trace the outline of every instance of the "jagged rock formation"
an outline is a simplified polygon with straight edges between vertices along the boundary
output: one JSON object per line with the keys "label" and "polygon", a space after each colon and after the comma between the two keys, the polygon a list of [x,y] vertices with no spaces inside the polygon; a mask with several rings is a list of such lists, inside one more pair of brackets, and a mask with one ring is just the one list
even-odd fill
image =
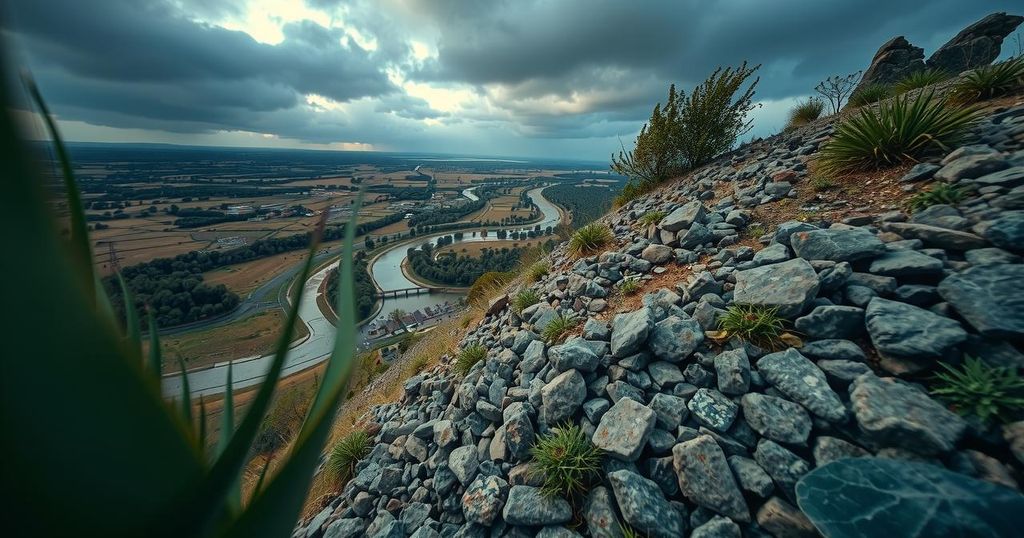
{"label": "jagged rock formation", "polygon": [[954,74],[989,64],[998,57],[1003,40],[1024,21],[1024,16],[1008,15],[1004,12],[991,14],[964,29],[930,56],[927,61],[927,67],[935,69],[940,69]]}
{"label": "jagged rock formation", "polygon": [[[575,260],[561,246],[551,254],[552,272],[529,286],[544,299],[517,314],[501,299],[465,337],[461,346],[483,345],[489,353],[462,379],[443,368],[408,379],[402,401],[374,408],[367,418],[376,424],[376,445],[338,497],[294,533],[296,537],[621,536],[624,524],[647,536],[817,536],[817,532],[794,502],[794,485],[810,470],[841,458],[870,457],[922,462],[1017,490],[1024,468],[1024,421],[987,426],[954,413],[921,387],[942,362],[954,363],[969,355],[992,365],[1024,368],[1024,300],[1019,290],[1024,263],[1024,103],[993,112],[975,128],[963,147],[916,166],[895,183],[910,192],[936,180],[952,183],[970,194],[957,205],[937,205],[909,216],[893,205],[871,207],[861,200],[809,201],[817,210],[846,209],[844,219],[789,220],[768,228],[758,242],[744,239],[743,231],[758,224],[755,209],[768,211],[808,188],[806,163],[834,128],[820,123],[737,150],[672,185],[638,199],[603,218],[617,239],[601,255]],[[544,496],[529,450],[537,438],[566,421],[577,424],[604,453],[600,477],[580,503]],[[803,346],[764,349],[737,338],[717,339],[718,319],[734,304],[777,306],[800,334]],[[550,345],[539,336],[556,316],[579,316],[582,325],[564,343]],[[616,284],[628,277],[646,282],[642,299],[635,305],[618,296]],[[638,218],[652,210],[666,213],[661,222],[641,227]]]}
{"label": "jagged rock formation", "polygon": [[898,36],[883,44],[875,54],[869,66],[864,72],[858,85],[858,89],[864,85],[873,84],[892,84],[915,72],[925,69],[924,50],[909,43],[904,36]]}

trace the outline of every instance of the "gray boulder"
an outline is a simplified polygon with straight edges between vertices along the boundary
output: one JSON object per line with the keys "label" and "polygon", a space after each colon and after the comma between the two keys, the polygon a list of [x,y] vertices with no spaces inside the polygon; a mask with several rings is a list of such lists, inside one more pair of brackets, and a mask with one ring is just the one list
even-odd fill
{"label": "gray boulder", "polygon": [[670,316],[655,324],[648,337],[647,346],[654,355],[662,360],[677,363],[686,359],[704,340],[704,331],[698,322],[691,318],[683,318],[676,316]]}
{"label": "gray boulder", "polygon": [[813,414],[831,422],[842,422],[846,417],[846,410],[838,396],[829,386],[824,373],[795,349],[791,348],[787,350],[766,355],[757,362],[757,369],[766,380],[792,400],[802,405]]}
{"label": "gray boulder", "polygon": [[489,525],[493,523],[503,508],[509,489],[508,483],[500,477],[479,475],[466,490],[462,497],[462,504],[463,514],[467,521],[483,525]]}
{"label": "gray boulder", "polygon": [[723,451],[710,435],[701,435],[693,439],[677,444],[673,449],[673,465],[679,478],[680,487],[685,496],[698,505],[741,522],[750,522],[749,509],[739,488]]}
{"label": "gray boulder", "polygon": [[735,420],[738,412],[739,407],[723,394],[715,390],[704,388],[699,388],[687,404],[689,410],[698,423],[719,432],[726,432]]}
{"label": "gray boulder", "polygon": [[741,305],[754,305],[778,309],[778,314],[784,317],[791,318],[799,315],[816,296],[819,288],[818,276],[811,265],[806,260],[798,258],[781,263],[736,272],[736,286],[734,290],[734,302]]}
{"label": "gray boulder", "polygon": [[908,250],[886,253],[873,260],[869,268],[870,273],[893,277],[928,276],[941,275],[943,265],[941,260],[914,250]]}
{"label": "gray boulder", "polygon": [[791,236],[791,243],[796,255],[807,260],[853,261],[877,256],[885,251],[885,246],[877,237],[865,228],[829,228],[796,233]]}
{"label": "gray boulder", "polygon": [[583,516],[586,522],[590,535],[611,538],[624,538],[614,506],[612,497],[608,489],[602,486],[597,486],[590,491],[583,508]]}
{"label": "gray boulder", "polygon": [[558,525],[568,522],[572,517],[572,509],[567,500],[558,497],[550,497],[543,495],[540,488],[522,485],[511,486],[502,514],[504,521],[512,525],[535,526]]}
{"label": "gray boulder", "polygon": [[811,419],[802,406],[784,399],[758,393],[749,393],[743,396],[741,403],[745,420],[752,429],[768,439],[782,443],[800,445],[806,442],[810,433],[812,425]]}
{"label": "gray boulder", "polygon": [[879,378],[871,374],[865,374],[856,379],[850,387],[851,406],[859,428],[868,439],[884,447],[902,448],[923,455],[937,455],[949,452],[964,435],[967,425],[963,419],[922,391],[893,378]]}
{"label": "gray boulder", "polygon": [[1024,264],[1003,264],[973,267],[945,279],[938,285],[938,292],[966,321],[980,333],[986,336],[1017,340],[1024,340],[1024,295],[1019,288],[1024,279]]}
{"label": "gray boulder", "polygon": [[[957,321],[909,304],[876,297],[869,303],[865,314],[866,326],[871,340],[879,354],[894,361],[891,366],[904,368],[908,370],[893,373],[910,373],[921,369],[921,364],[926,360],[942,357],[950,348],[966,340],[967,334]],[[911,362],[896,362],[904,360]]]}
{"label": "gray boulder", "polygon": [[690,227],[694,223],[699,223],[703,221],[707,213],[706,209],[700,201],[694,200],[674,210],[670,213],[659,223],[659,227],[664,230],[671,232],[676,232]]}
{"label": "gray boulder", "polygon": [[927,60],[927,67],[938,69],[954,74],[989,64],[999,56],[1002,42],[1023,21],[1024,17],[998,12],[989,15],[965,28],[953,38],[933,53]]}
{"label": "gray boulder", "polygon": [[656,413],[648,407],[630,398],[622,398],[604,414],[593,435],[592,442],[614,458],[625,461],[636,461],[647,442],[654,428],[656,420]]}
{"label": "gray boulder", "polygon": [[663,538],[674,538],[682,535],[685,528],[681,515],[665,498],[658,485],[652,481],[628,470],[620,470],[608,474],[607,478],[613,489],[618,506],[623,518],[629,526],[647,536]]}
{"label": "gray boulder", "polygon": [[612,322],[611,333],[611,352],[614,357],[625,357],[637,352],[642,344],[647,340],[650,331],[654,324],[652,312],[649,307],[643,307],[633,312],[616,315]]}
{"label": "gray boulder", "polygon": [[873,84],[892,84],[913,73],[924,69],[924,50],[911,44],[902,36],[898,36],[883,44],[876,52],[869,66],[864,72],[855,92],[866,85]]}
{"label": "gray boulder", "polygon": [[794,326],[801,334],[811,338],[825,338],[840,339],[857,337],[863,332],[864,324],[864,309],[848,306],[823,305],[815,308],[805,316],[796,319]]}
{"label": "gray boulder", "polygon": [[542,388],[541,393],[543,406],[542,408],[544,419],[550,426],[571,418],[586,398],[586,384],[581,374],[576,370],[569,370],[556,377]]}

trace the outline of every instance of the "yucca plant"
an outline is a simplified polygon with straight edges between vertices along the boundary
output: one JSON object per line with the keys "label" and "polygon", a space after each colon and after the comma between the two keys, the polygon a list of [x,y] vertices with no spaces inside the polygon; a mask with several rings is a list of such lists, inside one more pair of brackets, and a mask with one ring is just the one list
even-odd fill
{"label": "yucca plant", "polygon": [[949,79],[952,75],[945,70],[937,69],[926,69],[913,72],[894,84],[893,89],[895,94],[901,94],[913,90],[927,87]]}
{"label": "yucca plant", "polygon": [[612,232],[607,226],[596,223],[590,223],[576,230],[570,239],[568,247],[570,253],[576,256],[584,256],[596,253],[603,247],[610,243],[614,238]]}
{"label": "yucca plant", "polygon": [[965,198],[966,194],[963,189],[954,186],[948,183],[936,183],[928,190],[917,193],[910,198],[907,202],[907,207],[910,212],[917,212],[934,205],[943,204],[954,205],[960,202]]}
{"label": "yucca plant", "polygon": [[973,415],[986,424],[993,420],[1008,422],[1019,419],[1024,409],[1024,380],[1013,367],[994,367],[977,358],[967,357],[962,366],[956,368],[940,362],[940,366],[946,371],[935,374],[936,383],[931,389],[931,393],[949,404],[953,410],[962,415]]}
{"label": "yucca plant", "polygon": [[600,474],[602,451],[594,445],[586,434],[578,425],[567,424],[552,429],[548,434],[540,436],[530,451],[537,471],[543,478],[542,494],[548,497],[561,497],[572,498],[585,492]]}
{"label": "yucca plant", "polygon": [[885,99],[892,95],[892,86],[880,83],[869,83],[857,89],[851,96],[848,103],[852,107],[859,107],[876,103]]}
{"label": "yucca plant", "polygon": [[[292,447],[271,478],[266,469],[246,505],[241,505],[240,476],[285,364],[302,297],[298,285],[267,375],[239,421],[234,420],[231,367],[227,372],[220,436],[212,449],[208,447],[204,400],[195,416],[187,376],[183,376],[179,402],[170,406],[161,393],[160,346],[151,313],[149,355],[142,356],[140,322],[130,307],[125,314],[126,330],[122,331],[94,271],[84,212],[68,154],[37,87],[27,80],[27,90],[51,136],[66,192],[71,234],[63,239],[48,201],[48,186],[29,157],[36,153],[19,137],[6,84],[1,85],[0,149],[5,167],[0,217],[11,231],[1,285],[7,311],[16,314],[5,318],[5,358],[2,362],[3,426],[8,435],[0,451],[5,468],[2,485],[10,493],[7,510],[18,516],[22,534],[41,536],[89,535],[101,536],[288,536],[297,519],[349,373],[355,340],[352,253],[354,218],[347,228],[336,309],[341,315],[334,347],[318,390]],[[309,277],[316,240],[299,274],[300,282]],[[125,304],[134,304],[126,285]]]}
{"label": "yucca plant", "polygon": [[951,145],[961,139],[971,125],[979,119],[979,111],[974,108],[962,108],[952,105],[930,93],[923,93],[911,99],[907,96],[900,96],[880,104],[877,108],[866,108],[840,123],[830,141],[820,150],[818,160],[820,172],[829,175],[886,167],[906,162],[915,162],[921,157],[939,150],[948,151]]}
{"label": "yucca plant", "polygon": [[355,470],[357,463],[368,455],[372,446],[372,441],[366,431],[357,430],[352,432],[339,441],[332,449],[328,461],[328,468],[341,484],[345,483],[355,475]]}
{"label": "yucca plant", "polygon": [[656,210],[647,212],[638,218],[638,222],[643,225],[648,226],[646,225],[657,224],[667,216],[667,212],[662,210]]}
{"label": "yucca plant", "polygon": [[478,344],[473,344],[463,349],[457,357],[454,366],[454,370],[460,375],[465,376],[472,368],[476,364],[486,358],[487,352],[487,348]]}
{"label": "yucca plant", "polygon": [[544,328],[541,335],[543,340],[550,344],[554,344],[560,342],[566,335],[570,331],[579,323],[579,319],[574,314],[570,313],[564,315],[560,314],[550,321]]}
{"label": "yucca plant", "polygon": [[744,340],[766,349],[774,349],[778,347],[785,331],[785,319],[777,314],[779,309],[754,305],[731,305],[719,320],[719,330],[726,332],[728,336],[736,336]]}
{"label": "yucca plant", "polygon": [[787,130],[799,127],[806,125],[820,117],[824,109],[824,102],[820,99],[814,97],[810,97],[805,101],[798,103],[790,112],[789,118],[786,127]]}
{"label": "yucca plant", "polygon": [[1017,57],[991,65],[980,67],[964,75],[955,85],[952,91],[953,99],[961,103],[970,103],[1002,96],[1024,89],[1024,57]]}
{"label": "yucca plant", "polygon": [[548,274],[550,267],[548,263],[544,261],[537,261],[528,267],[524,275],[527,282],[536,282]]}
{"label": "yucca plant", "polygon": [[540,302],[541,298],[537,292],[531,289],[524,289],[516,294],[512,301],[512,308],[517,314],[522,312],[526,308]]}

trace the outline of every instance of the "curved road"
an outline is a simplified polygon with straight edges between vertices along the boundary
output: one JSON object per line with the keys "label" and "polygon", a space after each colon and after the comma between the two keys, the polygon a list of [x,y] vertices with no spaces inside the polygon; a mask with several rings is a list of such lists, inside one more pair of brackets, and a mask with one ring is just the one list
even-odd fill
{"label": "curved road", "polygon": [[[292,346],[285,363],[282,378],[310,367],[327,359],[333,348],[335,328],[324,316],[317,304],[316,299],[319,288],[334,264],[322,268],[304,283],[299,315],[309,332],[309,337]],[[385,291],[419,286],[406,278],[400,267],[409,248],[418,248],[428,242],[435,245],[438,238],[455,233],[450,231],[396,246],[384,252],[375,259],[369,269],[378,286]],[[188,372],[187,376],[192,397],[219,394],[225,390],[228,366],[226,362]],[[388,312],[399,309],[409,312],[446,301],[458,301],[463,295],[454,293],[436,293],[385,299],[376,319],[385,318]],[[273,354],[233,361],[233,387],[238,389],[254,385],[262,381],[272,361]],[[521,227],[504,228],[512,231],[534,229],[538,223],[542,229],[556,226],[560,219],[559,209],[541,195],[542,187],[530,190],[528,194],[541,211],[543,218],[540,222]],[[162,391],[167,398],[181,395],[182,378],[179,373],[162,377]],[[461,243],[498,240],[492,228],[486,237],[480,237],[480,232],[467,232]],[[365,339],[365,332],[360,332],[359,339]],[[467,197],[474,196],[471,192],[463,191]]]}

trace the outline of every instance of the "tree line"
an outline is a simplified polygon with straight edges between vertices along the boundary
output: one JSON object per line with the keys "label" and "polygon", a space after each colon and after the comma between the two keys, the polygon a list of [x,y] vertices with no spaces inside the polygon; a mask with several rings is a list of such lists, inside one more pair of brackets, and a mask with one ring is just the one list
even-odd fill
{"label": "tree line", "polygon": [[[359,253],[354,261],[353,267],[354,271],[354,295],[355,305],[358,321],[366,319],[373,311],[376,300],[375,294],[376,290],[369,272],[365,256]],[[338,289],[338,271],[335,267],[329,273],[327,279],[327,296],[330,302],[334,307]]]}
{"label": "tree line", "polygon": [[523,250],[522,248],[483,249],[479,257],[457,254],[453,252],[443,253],[434,260],[433,251],[429,244],[417,249],[409,249],[408,254],[410,266],[416,274],[433,282],[454,286],[469,286],[485,273],[493,271],[510,271],[517,267]]}
{"label": "tree line", "polygon": [[617,191],[605,186],[583,186],[575,183],[563,183],[546,188],[543,195],[550,201],[568,210],[572,215],[572,228],[578,228],[604,215],[610,208]]}

